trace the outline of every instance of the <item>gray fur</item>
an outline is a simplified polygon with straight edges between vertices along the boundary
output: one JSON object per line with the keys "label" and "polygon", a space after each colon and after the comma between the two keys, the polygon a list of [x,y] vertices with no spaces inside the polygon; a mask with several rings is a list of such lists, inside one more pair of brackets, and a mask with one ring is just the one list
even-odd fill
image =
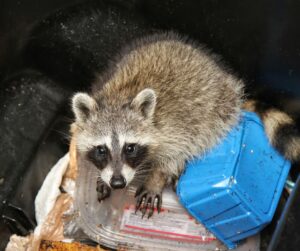
{"label": "gray fur", "polygon": [[[147,163],[152,163],[145,185],[149,189],[160,191],[164,186],[169,177],[178,177],[183,170],[185,162],[196,156],[200,156],[215,145],[238,121],[243,100],[243,82],[225,69],[218,58],[200,46],[196,46],[174,34],[163,34],[136,41],[130,49],[115,62],[115,66],[103,77],[99,76],[98,80],[94,83],[93,91],[90,95],[97,105],[83,124],[82,119],[78,114],[83,114],[77,109],[81,106],[72,105],[76,116],[76,121],[80,126],[77,143],[78,150],[83,152],[98,144],[109,140],[114,132],[126,142],[148,145],[150,150]],[[97,88],[105,78],[106,83],[102,89]]]}

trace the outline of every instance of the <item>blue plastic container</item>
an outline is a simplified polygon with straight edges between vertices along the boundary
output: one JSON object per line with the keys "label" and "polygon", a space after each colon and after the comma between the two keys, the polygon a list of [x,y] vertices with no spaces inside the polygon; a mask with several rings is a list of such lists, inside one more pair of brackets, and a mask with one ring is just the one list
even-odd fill
{"label": "blue plastic container", "polygon": [[189,212],[195,218],[207,227],[213,234],[230,248],[235,248],[240,240],[257,233],[263,229],[272,219],[287,177],[290,167],[290,162],[283,158],[270,144],[265,134],[263,124],[256,114],[249,112],[244,112],[241,120],[238,126],[234,128],[222,142],[211,151],[203,157],[187,163],[186,169],[184,173],[180,178],[177,188],[177,192],[180,201]]}

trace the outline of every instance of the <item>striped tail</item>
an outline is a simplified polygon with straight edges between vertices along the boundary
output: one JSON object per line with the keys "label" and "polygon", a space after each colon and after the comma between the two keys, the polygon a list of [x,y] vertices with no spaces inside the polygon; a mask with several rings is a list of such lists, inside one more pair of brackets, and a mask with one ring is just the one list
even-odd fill
{"label": "striped tail", "polygon": [[266,133],[269,139],[271,144],[287,159],[293,162],[300,161],[300,132],[296,125],[295,121],[287,114],[275,108],[268,107],[257,101],[253,100],[248,100],[243,104],[243,109],[254,112],[258,114],[262,120],[264,124]]}

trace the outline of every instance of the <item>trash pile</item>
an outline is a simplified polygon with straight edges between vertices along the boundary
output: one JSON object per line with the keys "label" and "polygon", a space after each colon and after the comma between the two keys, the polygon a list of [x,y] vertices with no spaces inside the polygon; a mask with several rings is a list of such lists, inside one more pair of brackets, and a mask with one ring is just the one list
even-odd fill
{"label": "trash pile", "polygon": [[[151,219],[141,218],[141,212],[135,213],[134,202],[134,187],[113,191],[112,196],[99,204],[97,199],[96,188],[97,170],[88,170],[77,166],[76,149],[75,145],[76,137],[76,128],[72,127],[72,138],[69,152],[62,158],[57,163],[48,174],[35,200],[37,226],[32,234],[26,237],[12,236],[6,250],[12,251],[62,250],[105,250],[105,247],[120,250],[201,250],[205,251],[212,250],[227,250],[227,248],[199,223],[193,218],[188,213],[179,203],[175,192],[167,188],[163,195],[163,207],[160,214],[155,214]],[[259,250],[259,236],[257,235],[248,239],[235,250]],[[100,245],[89,246],[81,242],[89,239]]]}

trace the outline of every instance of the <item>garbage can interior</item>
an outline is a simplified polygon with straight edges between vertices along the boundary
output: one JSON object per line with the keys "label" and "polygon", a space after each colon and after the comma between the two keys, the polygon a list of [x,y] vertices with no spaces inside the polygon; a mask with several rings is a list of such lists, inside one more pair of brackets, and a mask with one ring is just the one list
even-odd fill
{"label": "garbage can interior", "polygon": [[[33,1],[15,1],[3,0],[0,9],[0,160],[0,216],[0,250],[4,249],[12,231],[24,234],[34,226],[34,199],[37,192],[50,168],[68,149],[69,126],[73,118],[70,109],[70,95],[79,90],[88,90],[95,70],[103,70],[117,50],[133,38],[158,30],[174,30],[206,45],[221,56],[239,76],[246,80],[248,92],[266,103],[279,107],[298,118],[300,114],[300,84],[300,32],[298,28],[300,6],[297,1],[277,2],[260,1],[254,5],[250,0],[238,2],[182,0],[174,1],[140,0],[124,1],[120,0],[108,1],[44,1],[40,3]],[[299,209],[299,196],[295,196],[288,211],[283,210],[289,197],[284,192],[273,222],[262,233],[262,250],[266,250],[277,226],[276,222],[284,211],[287,215],[284,219],[285,225],[280,235],[276,235],[278,242],[277,250],[297,250],[300,240],[296,226],[300,224]],[[291,173],[292,180],[296,180],[300,169],[296,164]],[[22,209],[26,215],[15,209],[12,206]]]}

